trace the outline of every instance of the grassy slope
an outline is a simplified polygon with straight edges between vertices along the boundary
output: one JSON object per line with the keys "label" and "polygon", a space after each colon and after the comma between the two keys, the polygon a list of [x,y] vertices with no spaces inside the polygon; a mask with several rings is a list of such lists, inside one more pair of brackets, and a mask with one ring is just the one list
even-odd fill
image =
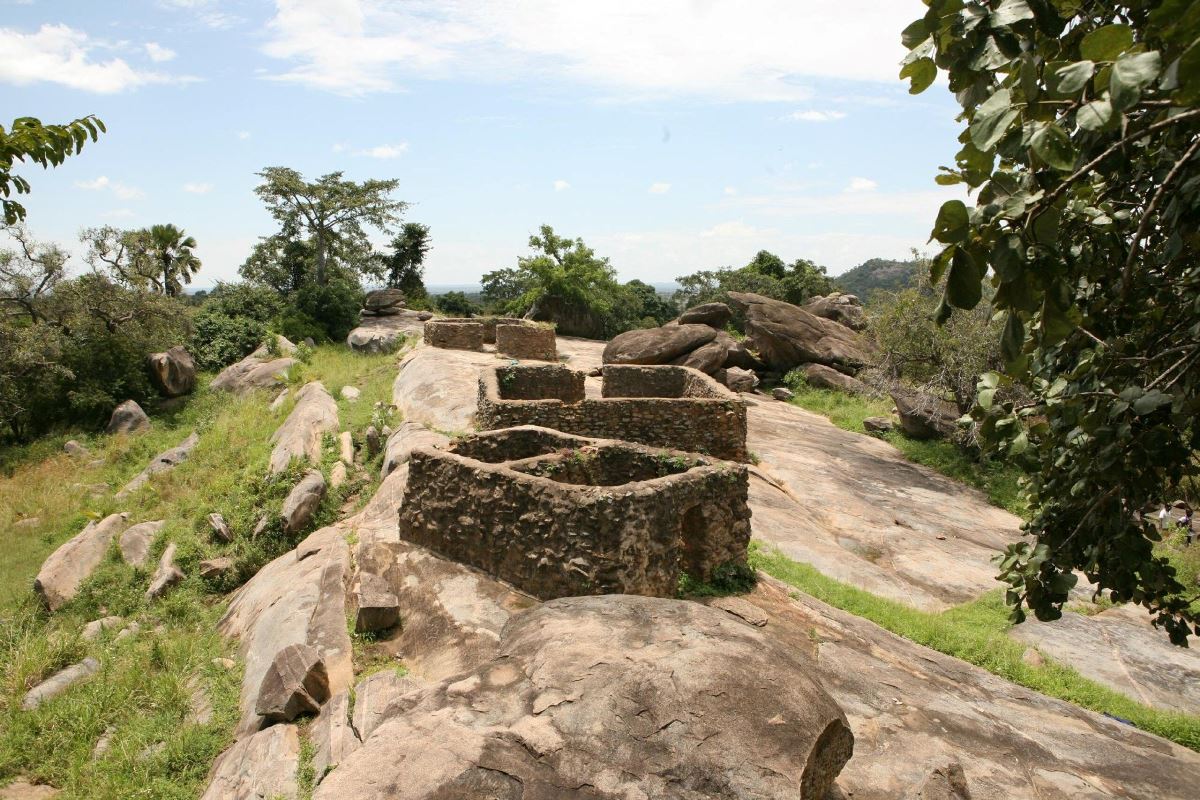
{"label": "grassy slope", "polygon": [[[277,510],[292,478],[265,480],[270,436],[291,406],[272,414],[263,395],[238,398],[201,389],[179,411],[155,416],[151,432],[128,438],[65,432],[0,454],[0,545],[6,557],[0,560],[0,785],[20,775],[65,788],[64,798],[195,798],[215,757],[231,739],[240,674],[212,663],[215,658],[230,655],[229,646],[214,628],[223,610],[226,585],[207,585],[198,577],[197,562],[216,555],[233,555],[243,578],[294,544],[274,528],[251,542],[248,535],[260,513]],[[114,550],[77,598],[52,617],[37,607],[29,587],[44,558],[91,519],[116,511],[130,511],[132,522],[159,519],[167,521],[153,551],[155,558],[171,540],[178,545],[177,563],[189,577],[163,600],[149,607],[142,597],[150,574],[124,565]],[[334,345],[318,349],[311,362],[293,373],[293,383],[320,378],[335,397],[344,384],[355,384],[363,393],[355,404],[339,400],[342,430],[352,430],[360,443],[377,401],[389,402],[395,355],[363,356]],[[103,673],[29,713],[19,709],[26,688],[89,654],[101,661]],[[126,502],[116,504],[111,494],[144,467],[153,455],[179,443],[194,429],[201,439],[188,461],[154,480]],[[79,637],[83,624],[108,613],[138,620],[142,631],[121,641],[110,633],[89,644]],[[208,725],[186,724],[192,676],[203,684],[215,711]],[[233,545],[215,545],[207,531],[206,514],[221,511],[239,538]],[[347,494],[365,487],[353,480],[341,492],[331,492],[310,528],[331,522]],[[105,461],[95,468],[61,453],[62,442],[73,436]],[[93,760],[92,749],[105,730],[111,730],[111,745],[103,757]],[[13,528],[15,519],[38,516],[36,528]],[[75,484],[107,484],[96,498]]]}

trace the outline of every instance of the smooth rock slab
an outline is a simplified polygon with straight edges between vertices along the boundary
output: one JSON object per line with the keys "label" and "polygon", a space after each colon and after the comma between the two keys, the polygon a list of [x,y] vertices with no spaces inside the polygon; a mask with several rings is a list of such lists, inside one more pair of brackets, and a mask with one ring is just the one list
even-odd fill
{"label": "smooth rock slab", "polygon": [[275,445],[270,456],[269,467],[270,474],[278,474],[286,470],[293,459],[314,464],[320,462],[322,438],[325,433],[336,433],[339,426],[336,402],[321,383],[317,381],[306,384],[297,394],[297,400],[290,414],[272,436],[270,441]]}
{"label": "smooth rock slab", "polygon": [[389,719],[403,712],[411,704],[397,703],[401,698],[416,697],[416,693],[427,685],[423,682],[409,675],[401,676],[394,670],[385,670],[376,673],[361,681],[355,686],[355,703],[353,717],[353,726],[361,741],[365,741],[381,725]]}
{"label": "smooth rock slab", "polygon": [[164,520],[139,523],[132,526],[122,533],[119,539],[119,547],[123,560],[128,564],[135,567],[144,567],[149,557],[149,551],[156,537],[165,524]]}
{"label": "smooth rock slab", "polygon": [[300,741],[295,725],[275,725],[238,741],[218,758],[212,769],[209,786],[200,800],[296,800],[299,791],[296,774],[299,765]]}
{"label": "smooth rock slab", "polygon": [[290,722],[302,714],[318,713],[321,704],[330,697],[329,676],[319,651],[315,648],[305,644],[294,644],[279,650],[266,673],[259,691],[255,710],[267,723]]}
{"label": "smooth rock slab", "polygon": [[812,387],[836,390],[859,395],[868,395],[872,393],[870,388],[863,382],[853,377],[821,364],[807,364],[802,368],[806,382]]}
{"label": "smooth rock slab", "polygon": [[313,799],[416,800],[458,797],[543,798],[822,798],[852,753],[854,739],[837,704],[809,678],[812,662],[719,611],[688,602],[626,596],[557,599],[518,617],[505,630],[499,656],[473,674],[453,677],[392,705],[397,714],[364,738],[362,746],[322,782]]}
{"label": "smooth rock slab", "polygon": [[173,542],[165,549],[160,559],[158,567],[145,594],[146,601],[151,601],[161,598],[168,590],[184,580],[185,576],[181,570],[173,563],[177,547]]}
{"label": "smooth rock slab", "polygon": [[74,665],[65,668],[31,689],[26,693],[22,701],[22,709],[31,710],[36,708],[46,701],[61,694],[73,685],[91,676],[100,670],[100,663],[95,659],[89,657]]}
{"label": "smooth rock slab", "polygon": [[399,348],[407,338],[419,339],[423,332],[423,317],[428,318],[426,314],[400,309],[398,314],[372,317],[368,316],[363,317],[359,325],[348,334],[346,344],[353,350],[366,353],[389,353]]}
{"label": "smooth rock slab", "polygon": [[289,494],[282,505],[281,511],[285,532],[295,533],[303,529],[308,523],[326,494],[327,486],[322,473],[317,470],[309,470]]}
{"label": "smooth rock slab", "polygon": [[384,450],[382,477],[386,477],[398,467],[408,462],[413,450],[420,447],[441,447],[449,443],[450,439],[444,434],[429,429],[420,423],[405,421],[388,437]]}
{"label": "smooth rock slab", "polygon": [[53,612],[75,597],[82,582],[88,578],[102,562],[105,554],[112,541],[128,519],[129,513],[111,514],[99,522],[91,522],[81,532],[58,548],[43,564],[34,582],[34,589],[47,609]]}
{"label": "smooth rock slab", "polygon": [[186,461],[192,451],[199,442],[198,434],[193,432],[179,445],[157,455],[143,471],[136,476],[115,495],[119,499],[124,498],[138,489],[155,475],[169,470]]}
{"label": "smooth rock slab", "polygon": [[732,316],[732,310],[727,304],[720,302],[711,302],[692,307],[685,311],[678,319],[679,324],[703,324],[723,331]]}
{"label": "smooth rock slab", "polygon": [[243,393],[256,389],[270,389],[286,384],[288,371],[298,362],[289,356],[296,351],[295,345],[282,336],[277,336],[277,342],[281,357],[272,357],[265,346],[260,347],[244,359],[225,368],[210,384],[211,389],[231,391],[238,393]]}
{"label": "smooth rock slab", "polygon": [[343,691],[331,698],[322,708],[310,729],[309,736],[315,750],[313,761],[315,779],[319,783],[329,770],[336,768],[341,762],[358,748],[361,743],[349,720],[350,704],[349,691]]}
{"label": "smooth rock slab", "polygon": [[149,419],[138,403],[133,400],[126,400],[115,408],[106,427],[106,433],[111,434],[123,433],[128,434],[148,430],[151,424]]}

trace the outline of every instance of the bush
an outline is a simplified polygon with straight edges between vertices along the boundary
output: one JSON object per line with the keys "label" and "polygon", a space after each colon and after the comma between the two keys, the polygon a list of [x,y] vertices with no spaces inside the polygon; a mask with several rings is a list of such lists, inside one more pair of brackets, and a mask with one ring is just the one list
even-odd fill
{"label": "bush", "polygon": [[198,367],[203,370],[217,370],[239,360],[255,350],[268,334],[268,328],[264,323],[249,317],[228,315],[205,308],[193,320],[194,331],[189,349]]}
{"label": "bush", "polygon": [[332,278],[324,285],[311,283],[304,286],[291,297],[292,308],[307,317],[321,329],[322,335],[313,339],[343,341],[352,329],[357,326],[364,295],[360,287],[349,279]]}
{"label": "bush", "polygon": [[208,295],[201,309],[211,313],[219,313],[229,317],[244,317],[267,325],[283,311],[284,304],[278,294],[271,289],[246,283],[218,283],[216,288]]}
{"label": "bush", "polygon": [[301,343],[307,338],[311,338],[316,342],[323,342],[328,340],[326,329],[310,316],[294,308],[289,308],[276,322],[275,329],[282,335],[297,344]]}

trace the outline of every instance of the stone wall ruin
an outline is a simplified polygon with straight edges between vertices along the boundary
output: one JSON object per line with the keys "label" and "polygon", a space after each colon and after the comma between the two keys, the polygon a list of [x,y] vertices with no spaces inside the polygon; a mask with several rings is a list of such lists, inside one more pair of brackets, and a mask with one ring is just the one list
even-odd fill
{"label": "stone wall ruin", "polygon": [[727,460],[746,461],[746,403],[705,374],[687,367],[615,365],[603,366],[603,399],[591,399],[584,397],[584,374],[562,366],[534,366],[516,365],[483,370],[479,383],[477,422],[481,430],[500,429],[523,425],[536,425],[580,436],[616,439],[710,455]]}
{"label": "stone wall ruin", "polygon": [[682,572],[698,580],[708,580],[719,566],[745,563],[750,534],[747,470],[744,466],[687,453],[610,440],[583,438],[532,425],[465,436],[447,450],[420,448],[413,451],[399,520],[401,537],[445,557],[478,568],[542,600],[576,595],[623,594],[674,597]]}
{"label": "stone wall ruin", "polygon": [[497,352],[510,358],[548,361],[553,362],[557,361],[556,335],[554,328],[528,323],[502,323],[495,326],[495,340]]}

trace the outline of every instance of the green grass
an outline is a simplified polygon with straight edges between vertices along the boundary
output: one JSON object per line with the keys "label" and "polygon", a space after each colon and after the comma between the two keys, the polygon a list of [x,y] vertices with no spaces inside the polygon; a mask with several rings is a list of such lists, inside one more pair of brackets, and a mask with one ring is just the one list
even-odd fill
{"label": "green grass", "polygon": [[[301,467],[272,480],[266,476],[271,436],[295,402],[271,413],[267,393],[239,397],[206,390],[207,375],[200,389],[175,411],[149,409],[153,426],[147,434],[118,438],[82,431],[63,431],[23,446],[0,450],[0,638],[0,786],[19,776],[63,788],[62,798],[196,798],[214,759],[231,742],[241,675],[213,664],[214,659],[231,655],[231,646],[215,632],[229,591],[308,533],[285,537],[277,522],[256,538],[249,536],[260,515],[275,516]],[[149,606],[143,598],[150,572],[123,564],[115,547],[76,598],[52,616],[39,607],[30,588],[43,559],[91,520],[118,511],[130,511],[130,523],[161,519],[166,522],[151,554],[156,558],[170,541],[178,545],[177,564],[189,577],[161,600]],[[371,419],[396,424],[389,415],[376,416],[375,401],[389,402],[396,355],[358,355],[338,345],[318,348],[292,380],[322,380],[338,401],[342,430],[350,430],[358,442]],[[87,655],[100,660],[103,672],[28,713],[19,707],[27,688]],[[112,496],[156,454],[179,443],[194,429],[201,439],[188,460],[118,504]],[[367,476],[329,493],[307,530],[333,522],[349,496],[377,479],[377,463]],[[118,641],[113,630],[88,643],[79,636],[86,622],[111,614],[139,622],[139,633]],[[215,713],[207,725],[188,724],[189,676],[203,681]],[[198,576],[198,561],[219,555],[232,556],[237,568],[226,580],[209,585]],[[228,546],[213,540],[205,517],[211,512],[222,512],[236,536]],[[93,451],[88,458],[69,458],[60,448],[72,437]],[[109,729],[112,744],[102,758],[92,759],[95,743]],[[342,385],[358,386],[362,394],[354,404],[339,398]],[[105,484],[95,497],[73,484]],[[13,527],[16,521],[37,516],[35,527]],[[321,461],[326,473],[336,458],[335,450]]]}
{"label": "green grass", "polygon": [[979,599],[939,613],[925,612],[892,600],[883,598],[820,574],[813,566],[793,561],[780,552],[755,542],[751,545],[750,565],[828,604],[875,623],[897,635],[937,651],[968,662],[1015,683],[1091,710],[1131,721],[1136,727],[1200,751],[1200,717],[1151,708],[1086,678],[1070,668],[1046,659],[1043,666],[1032,666],[1021,660],[1026,647],[1008,636],[1007,608],[999,591],[986,594]]}
{"label": "green grass", "polygon": [[[902,452],[908,459],[985,492],[991,503],[1023,518],[1028,516],[1028,506],[1019,487],[1020,470],[1010,464],[990,459],[977,459],[951,442],[938,440],[916,441],[896,431],[881,436]],[[826,416],[837,427],[857,433],[866,433],[862,420],[872,416],[889,417],[893,404],[890,398],[870,398],[838,391],[814,388],[801,384],[790,384],[795,394],[792,403],[805,409]]]}

